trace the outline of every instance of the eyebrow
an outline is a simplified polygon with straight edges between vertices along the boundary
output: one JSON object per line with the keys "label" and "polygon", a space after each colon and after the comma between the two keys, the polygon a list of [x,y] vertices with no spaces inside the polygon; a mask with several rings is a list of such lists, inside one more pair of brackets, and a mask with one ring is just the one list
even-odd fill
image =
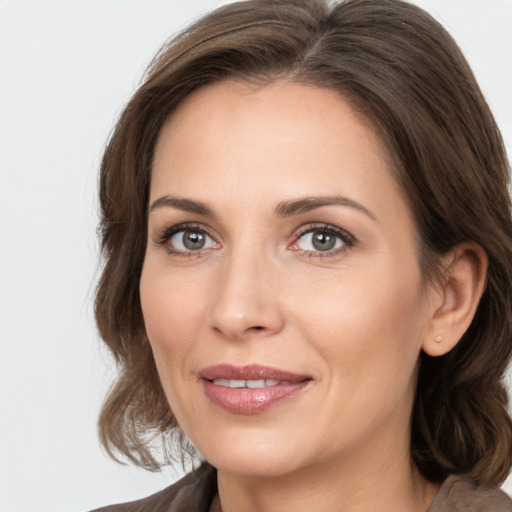
{"label": "eyebrow", "polygon": [[[278,217],[286,217],[307,212],[321,207],[333,205],[351,207],[363,213],[373,220],[377,220],[375,215],[365,207],[359,203],[351,199],[341,196],[315,196],[301,198],[296,200],[284,201],[278,204],[274,211],[274,215]],[[150,205],[149,212],[165,207],[169,207],[188,212],[210,217],[215,217],[214,211],[208,204],[195,200],[173,196],[166,195],[157,199]]]}
{"label": "eyebrow", "polygon": [[361,204],[351,199],[341,196],[316,196],[312,197],[307,197],[295,200],[286,201],[279,203],[274,212],[277,217],[284,217],[307,212],[319,208],[326,206],[338,205],[353,208],[363,213],[373,220],[377,220],[376,216],[369,210]]}
{"label": "eyebrow", "polygon": [[167,195],[157,199],[150,205],[149,212],[165,207],[170,207],[187,212],[196,213],[204,216],[215,217],[213,210],[205,203],[199,201]]}

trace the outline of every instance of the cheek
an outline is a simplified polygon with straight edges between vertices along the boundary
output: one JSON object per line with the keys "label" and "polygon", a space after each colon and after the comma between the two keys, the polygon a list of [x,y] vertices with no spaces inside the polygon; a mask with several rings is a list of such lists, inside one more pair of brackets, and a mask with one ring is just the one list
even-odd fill
{"label": "cheek", "polygon": [[[317,286],[308,285],[309,292],[306,300],[295,301],[295,307],[303,312],[303,325],[307,325],[308,337],[327,362],[332,361],[331,370],[336,375],[336,368],[341,367],[346,374],[365,374],[365,382],[371,382],[380,378],[388,380],[395,374],[408,378],[405,368],[413,372],[420,350],[426,317],[420,270],[397,264],[368,267],[350,273],[350,277],[343,276],[324,282],[319,282]],[[358,384],[358,378],[351,381]]]}
{"label": "cheek", "polygon": [[158,367],[177,365],[182,359],[181,355],[186,354],[192,347],[193,342],[197,339],[197,333],[205,314],[205,309],[203,305],[203,294],[193,279],[186,279],[184,284],[173,275],[172,279],[165,271],[154,270],[148,265],[143,268],[140,285],[140,297],[146,332],[152,346]]}
{"label": "cheek", "polygon": [[204,273],[196,271],[176,272],[160,261],[160,254],[147,257],[142,271],[140,283],[140,293],[142,309],[147,327],[159,329],[160,334],[179,333],[184,329],[193,328],[194,324],[185,321],[199,315],[207,292],[205,285]]}
{"label": "cheek", "polygon": [[143,270],[140,283],[140,297],[146,331],[153,353],[156,365],[164,391],[171,409],[180,426],[186,418],[200,416],[200,412],[187,399],[187,391],[194,382],[194,378],[186,364],[194,350],[200,336],[201,320],[205,315],[200,292],[196,284],[189,279],[182,282],[174,276],[170,276],[165,271],[157,270],[146,264]]}

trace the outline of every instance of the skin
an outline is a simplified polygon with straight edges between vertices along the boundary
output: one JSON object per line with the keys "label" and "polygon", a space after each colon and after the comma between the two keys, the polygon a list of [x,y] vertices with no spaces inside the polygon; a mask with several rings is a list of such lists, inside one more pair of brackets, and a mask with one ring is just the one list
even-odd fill
{"label": "skin", "polygon": [[[218,471],[219,493],[223,512],[248,511],[426,511],[439,488],[427,482],[414,468],[409,451],[410,418],[420,350],[444,352],[456,343],[474,312],[485,269],[477,247],[463,247],[449,255],[455,281],[461,274],[469,284],[439,287],[425,284],[418,261],[417,235],[411,212],[390,172],[388,153],[371,126],[335,92],[281,80],[260,88],[226,81],[199,89],[187,98],[163,127],[156,147],[151,185],[147,248],[140,285],[141,300],[147,334],[168,401],[182,429],[202,454]],[[311,376],[310,384],[296,396],[254,416],[230,413],[213,404],[205,394],[198,372],[203,368],[223,363],[237,365],[260,364]],[[327,253],[317,250],[304,230],[317,229],[320,224],[347,231],[351,238],[336,238],[337,248]],[[279,216],[275,211],[280,204],[310,197],[344,197],[350,201]],[[208,233],[203,250],[185,250],[181,232],[165,240],[166,229],[188,222]],[[170,196],[202,202],[211,212],[188,211],[161,199]],[[443,342],[433,342],[434,335],[443,335]]]}

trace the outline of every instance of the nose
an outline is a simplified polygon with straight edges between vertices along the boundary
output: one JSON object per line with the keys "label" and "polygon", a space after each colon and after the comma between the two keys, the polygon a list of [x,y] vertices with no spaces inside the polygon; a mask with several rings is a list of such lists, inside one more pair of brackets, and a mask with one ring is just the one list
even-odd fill
{"label": "nose", "polygon": [[284,317],[280,305],[279,280],[275,270],[270,262],[262,255],[254,255],[250,256],[246,253],[234,255],[224,261],[222,270],[217,274],[216,289],[213,295],[209,322],[211,327],[226,338],[233,340],[238,340],[257,337],[268,337],[281,331],[284,324]]}

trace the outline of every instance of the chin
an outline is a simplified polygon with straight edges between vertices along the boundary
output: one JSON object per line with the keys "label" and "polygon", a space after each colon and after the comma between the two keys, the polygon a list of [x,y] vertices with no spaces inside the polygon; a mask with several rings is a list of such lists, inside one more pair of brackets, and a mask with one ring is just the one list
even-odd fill
{"label": "chin", "polygon": [[293,473],[302,467],[301,464],[295,464],[287,458],[282,457],[281,455],[277,457],[261,456],[254,454],[247,454],[244,456],[222,456],[209,458],[205,459],[218,470],[227,473],[248,477],[271,478],[282,477]]}
{"label": "chin", "polygon": [[215,443],[205,443],[206,449],[202,450],[199,445],[198,450],[205,459],[219,471],[246,476],[257,477],[277,477],[289,474],[301,468],[304,464],[303,453],[300,447],[303,443],[286,443],[279,439],[265,439],[260,436],[247,435],[249,436],[238,435],[240,436],[227,436],[227,443],[222,442],[222,436],[218,437]]}

